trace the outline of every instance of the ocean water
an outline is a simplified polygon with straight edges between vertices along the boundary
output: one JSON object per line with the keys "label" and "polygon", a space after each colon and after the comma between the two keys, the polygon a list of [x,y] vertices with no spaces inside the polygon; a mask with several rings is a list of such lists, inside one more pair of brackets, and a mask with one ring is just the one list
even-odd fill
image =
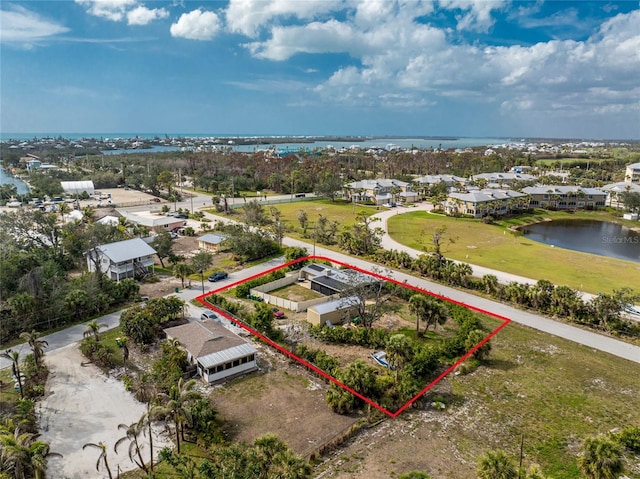
{"label": "ocean water", "polygon": [[29,190],[28,185],[19,179],[12,176],[6,171],[0,167],[0,184],[8,184],[15,185],[17,189],[17,194],[26,194]]}

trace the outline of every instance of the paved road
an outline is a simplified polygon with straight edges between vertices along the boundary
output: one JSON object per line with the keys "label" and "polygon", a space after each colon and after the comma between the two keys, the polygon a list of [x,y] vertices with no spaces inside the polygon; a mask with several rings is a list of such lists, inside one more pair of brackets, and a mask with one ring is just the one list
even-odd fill
{"label": "paved road", "polygon": [[[383,269],[389,271],[392,278],[440,295],[510,319],[514,322],[578,343],[593,349],[595,354],[599,351],[608,353],[640,364],[640,347],[567,324],[555,321],[543,316],[523,311],[508,305],[476,296],[472,294],[393,270]],[[85,325],[77,325],[44,337],[49,343],[48,350],[53,350],[82,339]],[[205,283],[205,292],[260,273],[281,264],[282,257],[233,274],[226,280],[213,284]],[[379,270],[381,266],[320,247],[315,245],[315,255],[324,256],[369,271]],[[193,288],[183,290],[176,295],[188,302],[203,293],[199,285],[195,282]],[[285,245],[305,247],[312,255],[313,245],[291,238],[285,237],[283,241]],[[110,328],[118,325],[120,313],[113,313],[100,319],[99,322],[107,324]],[[189,304],[189,317],[198,319],[203,309]],[[12,349],[28,353],[28,345],[19,345]],[[10,363],[8,360],[0,358],[0,368],[8,367]],[[397,243],[395,249],[417,252]],[[220,217],[206,213],[210,219],[220,221]],[[395,212],[380,213],[388,217]]]}

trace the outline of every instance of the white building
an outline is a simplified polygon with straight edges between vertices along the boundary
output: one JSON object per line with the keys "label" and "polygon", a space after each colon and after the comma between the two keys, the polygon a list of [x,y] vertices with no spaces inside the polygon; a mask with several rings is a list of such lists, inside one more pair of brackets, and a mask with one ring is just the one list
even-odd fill
{"label": "white building", "polygon": [[150,269],[153,270],[155,250],[143,240],[139,238],[132,239],[98,246],[86,253],[88,271],[93,272],[97,272],[99,267],[100,272],[104,273],[111,279],[117,281],[124,278],[140,276],[144,276],[148,274]]}
{"label": "white building", "polygon": [[207,320],[198,322],[190,322],[183,325],[165,329],[168,338],[178,340],[187,353],[189,362],[196,365],[199,376],[207,383],[213,383],[258,370],[256,359],[258,351],[249,343],[217,322]]}

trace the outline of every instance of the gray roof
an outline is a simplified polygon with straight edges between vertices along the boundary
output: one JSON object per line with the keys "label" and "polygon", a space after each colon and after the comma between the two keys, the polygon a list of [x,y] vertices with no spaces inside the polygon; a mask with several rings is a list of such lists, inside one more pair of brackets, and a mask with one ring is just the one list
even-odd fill
{"label": "gray roof", "polygon": [[135,238],[131,239],[99,246],[98,249],[113,262],[118,263],[137,258],[156,254],[156,251],[143,240],[140,238]]}
{"label": "gray roof", "polygon": [[226,239],[226,236],[217,234],[206,234],[198,238],[198,241],[200,241],[216,245],[219,244]]}
{"label": "gray roof", "polygon": [[355,306],[359,304],[360,300],[354,296],[350,296],[314,305],[307,309],[312,310],[320,314],[324,314],[335,311],[343,309],[347,309]]}
{"label": "gray roof", "polygon": [[631,192],[640,193],[640,184],[628,182],[620,182],[616,183],[610,184],[601,187],[602,191],[624,192],[627,191]]}
{"label": "gray roof", "polygon": [[364,189],[389,188],[394,187],[406,187],[410,184],[399,180],[391,179],[376,179],[374,180],[364,180],[352,182],[346,185],[348,188],[357,189],[361,188]]}
{"label": "gray roof", "polygon": [[489,189],[484,189],[486,190],[473,191],[466,193],[461,193],[453,192],[448,195],[449,198],[459,199],[466,202],[481,203],[512,198],[524,197],[527,195],[511,190],[505,190],[497,189],[493,190]]}
{"label": "gray roof", "polygon": [[456,183],[464,183],[468,180],[466,178],[449,175],[428,175],[414,179],[414,182],[422,184],[437,184],[441,182],[444,182],[449,185]]}
{"label": "gray roof", "polygon": [[208,366],[227,362],[232,359],[256,353],[256,349],[239,336],[218,323],[211,321],[199,321],[165,329],[167,336],[178,340],[184,348],[204,366]]}
{"label": "gray roof", "polygon": [[627,168],[636,169],[640,169],[640,161],[639,163],[635,163],[628,165],[627,164]]}
{"label": "gray roof", "polygon": [[538,186],[526,187],[522,189],[523,192],[529,194],[554,194],[565,195],[569,193],[581,191],[585,194],[590,195],[603,195],[607,194],[597,188],[584,188],[579,186],[559,185],[544,185]]}

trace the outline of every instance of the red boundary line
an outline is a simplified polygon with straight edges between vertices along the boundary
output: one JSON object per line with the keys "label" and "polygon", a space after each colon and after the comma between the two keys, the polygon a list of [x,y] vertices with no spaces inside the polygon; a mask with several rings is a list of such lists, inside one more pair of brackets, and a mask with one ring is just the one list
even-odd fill
{"label": "red boundary line", "polygon": [[[512,321],[508,318],[417,287],[412,285],[389,278],[374,272],[365,270],[353,265],[323,256],[306,256],[269,269],[265,271],[194,298],[206,307],[215,311],[285,355],[297,361],[304,366],[329,381],[339,386],[394,419],[405,410],[475,352],[507,325]],[[300,262],[311,260],[319,260],[328,261],[360,272],[437,298],[495,318],[504,322],[494,330],[439,376],[393,413],[375,402],[352,389],[312,364],[297,356],[290,351],[245,324],[238,321],[204,300],[208,296],[232,288],[239,284],[243,283]]]}

